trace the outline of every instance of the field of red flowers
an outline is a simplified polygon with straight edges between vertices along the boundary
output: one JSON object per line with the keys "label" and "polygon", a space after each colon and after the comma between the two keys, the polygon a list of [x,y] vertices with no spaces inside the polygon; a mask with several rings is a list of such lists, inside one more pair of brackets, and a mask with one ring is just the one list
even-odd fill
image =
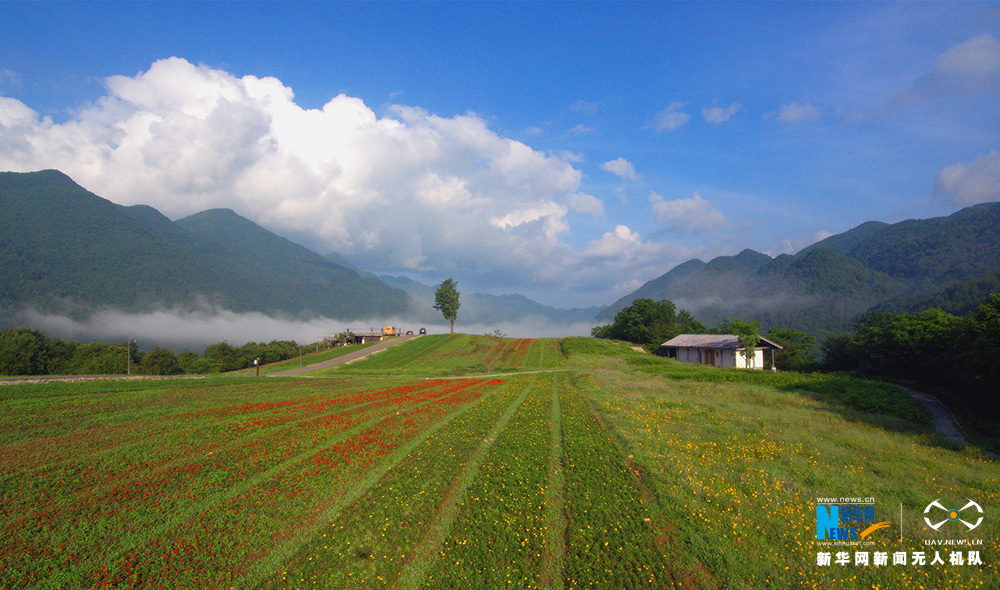
{"label": "field of red flowers", "polygon": [[0,588],[71,587],[159,588],[228,587],[240,584],[254,568],[270,561],[286,542],[313,531],[325,514],[372,475],[383,473],[439,422],[469,406],[501,383],[494,380],[423,380],[381,385],[343,381],[297,382],[218,382],[193,386],[188,382],[149,385],[144,383],[27,385],[6,387],[0,447],[3,546],[0,550]]}
{"label": "field of red flowers", "polygon": [[[520,340],[458,335],[416,339],[345,370],[306,377],[25,384],[0,387],[0,590],[82,588],[211,589],[666,588],[866,589],[927,588],[951,590],[998,588],[998,523],[987,514],[978,542],[942,550],[943,564],[850,564],[838,552],[835,565],[819,560],[826,548],[815,545],[816,497],[869,491],[879,497],[879,516],[891,522],[892,535],[880,535],[872,553],[934,556],[921,539],[939,539],[916,518],[898,520],[896,509],[915,515],[934,498],[977,498],[988,510],[1000,500],[1000,466],[971,450],[944,449],[927,436],[885,428],[894,422],[846,413],[840,405],[788,388],[788,377],[721,373],[636,353],[630,347],[586,339]],[[656,376],[650,366],[681,376]],[[476,376],[443,376],[468,370]]]}
{"label": "field of red flowers", "polygon": [[[0,458],[2,462],[2,523],[6,541],[0,553],[0,588],[465,588],[478,585],[552,588],[577,585],[577,580],[607,581],[622,572],[622,559],[648,564],[652,530],[634,517],[635,484],[626,464],[608,460],[614,449],[607,431],[597,426],[569,375],[558,372],[483,378],[389,380],[371,376],[330,379],[217,379],[206,382],[116,382],[5,387]],[[489,351],[493,358],[522,358],[534,341],[516,340]],[[610,492],[615,504],[594,514],[586,503]],[[622,527],[615,512],[624,501],[631,525]],[[655,588],[655,574],[632,581]]]}

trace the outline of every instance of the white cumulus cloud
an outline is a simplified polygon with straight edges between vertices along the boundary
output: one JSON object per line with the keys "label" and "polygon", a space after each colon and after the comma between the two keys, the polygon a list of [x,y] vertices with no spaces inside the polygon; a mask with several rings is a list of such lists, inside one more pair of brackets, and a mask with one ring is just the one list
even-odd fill
{"label": "white cumulus cloud", "polygon": [[989,34],[984,34],[969,39],[950,48],[938,56],[928,72],[913,83],[911,87],[895,96],[892,101],[911,104],[948,97],[988,92],[1000,85],[1000,40]]}
{"label": "white cumulus cloud", "polygon": [[703,108],[702,111],[703,116],[706,121],[717,125],[728,121],[734,114],[740,110],[741,104],[733,102],[727,107],[716,106]]}
{"label": "white cumulus cloud", "polygon": [[597,258],[607,258],[620,259],[626,256],[631,249],[642,244],[639,234],[624,225],[617,225],[613,231],[605,233],[600,239],[590,242],[585,254],[590,257]]}
{"label": "white cumulus cloud", "polygon": [[304,109],[295,102],[293,90],[274,77],[238,76],[176,57],[158,61],[136,76],[112,76],[106,80],[107,94],[62,123],[53,123],[16,99],[0,97],[0,170],[26,171],[57,167],[89,190],[120,204],[148,204],[174,218],[215,207],[228,207],[280,233],[294,235],[319,252],[339,251],[368,268],[386,271],[409,269],[434,275],[464,269],[480,281],[480,287],[514,292],[528,285],[564,284],[565,278],[552,269],[571,264],[577,255],[558,239],[569,230],[568,212],[603,216],[602,201],[580,191],[581,172],[572,165],[579,159],[571,154],[543,153],[515,139],[499,136],[476,114],[441,117],[412,106],[391,106],[380,116],[358,98],[339,94],[320,108]]}
{"label": "white cumulus cloud", "polygon": [[666,201],[662,195],[651,191],[649,199],[651,209],[655,214],[658,222],[666,224],[669,228],[686,233],[709,233],[730,227],[730,223],[724,214],[712,208],[710,203],[695,192],[692,198]]}
{"label": "white cumulus cloud", "polygon": [[937,195],[946,197],[949,202],[958,207],[963,207],[986,202],[1000,201],[1000,152],[992,149],[988,154],[979,157],[968,163],[957,163],[944,168],[938,175],[935,191]]}
{"label": "white cumulus cloud", "polygon": [[634,168],[633,164],[621,157],[617,158],[617,159],[606,162],[601,165],[601,168],[606,171],[616,175],[625,180],[637,180],[639,177]]}
{"label": "white cumulus cloud", "polygon": [[[604,233],[601,238],[590,241],[580,258],[586,263],[579,267],[585,270],[585,276],[581,276],[579,282],[595,289],[610,290],[617,297],[633,291],[646,281],[662,274],[674,266],[696,255],[696,251],[680,245],[647,240],[643,240],[638,232],[625,225],[618,224],[612,231]],[[621,272],[625,267],[631,270],[626,273]]]}
{"label": "white cumulus cloud", "polygon": [[795,123],[816,121],[820,119],[822,115],[820,108],[814,106],[810,103],[804,103],[792,102],[787,104],[782,105],[777,113],[777,120],[786,123]]}
{"label": "white cumulus cloud", "polygon": [[659,132],[676,130],[688,122],[690,116],[681,110],[687,103],[680,101],[675,101],[665,109],[657,113],[654,118],[656,130]]}

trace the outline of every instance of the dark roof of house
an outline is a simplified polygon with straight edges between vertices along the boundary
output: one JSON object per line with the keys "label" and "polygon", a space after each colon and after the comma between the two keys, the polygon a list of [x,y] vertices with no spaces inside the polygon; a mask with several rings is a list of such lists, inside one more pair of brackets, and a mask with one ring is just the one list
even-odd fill
{"label": "dark roof of house", "polygon": [[[739,342],[739,337],[731,334],[681,334],[662,344],[661,347],[693,348],[724,349],[736,350],[742,348]],[[757,348],[769,348],[783,350],[783,346],[761,336]]]}

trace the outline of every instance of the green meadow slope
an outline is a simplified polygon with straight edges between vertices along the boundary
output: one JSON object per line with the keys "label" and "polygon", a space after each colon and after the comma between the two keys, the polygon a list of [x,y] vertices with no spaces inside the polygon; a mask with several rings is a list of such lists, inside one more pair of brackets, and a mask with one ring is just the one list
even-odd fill
{"label": "green meadow slope", "polygon": [[422,336],[402,346],[397,346],[347,366],[330,369],[326,374],[344,373],[373,373],[407,375],[459,375],[503,373],[549,369],[561,366],[565,359],[558,339],[515,339],[463,334],[443,334]]}
{"label": "green meadow slope", "polygon": [[[124,587],[151,588],[436,588],[933,589],[998,588],[998,522],[992,514],[1000,499],[1000,466],[973,448],[950,448],[935,436],[922,409],[897,388],[843,377],[699,368],[635,352],[629,346],[586,338],[521,340],[459,335],[414,338],[352,364],[297,377],[31,384],[0,387],[1,524],[9,539],[0,553],[0,588]],[[830,545],[817,542],[817,498],[870,498],[875,523],[888,523],[857,544]],[[984,509],[982,524],[971,530],[946,516],[938,531],[924,524],[924,510],[935,500],[974,523],[980,514],[964,505],[971,499]]]}

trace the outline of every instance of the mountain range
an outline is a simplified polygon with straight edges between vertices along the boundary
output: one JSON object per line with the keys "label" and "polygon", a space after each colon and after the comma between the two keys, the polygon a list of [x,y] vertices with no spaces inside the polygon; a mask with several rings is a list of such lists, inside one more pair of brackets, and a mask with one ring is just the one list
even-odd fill
{"label": "mountain range", "polygon": [[[28,173],[0,172],[0,327],[17,324],[17,312],[28,305],[45,312],[79,318],[98,308],[112,308],[130,312],[142,312],[165,308],[187,308],[207,305],[237,312],[258,312],[296,318],[326,317],[341,320],[366,319],[374,321],[405,318],[409,321],[433,324],[444,321],[433,307],[434,288],[403,277],[380,277],[358,268],[336,252],[323,256],[267,230],[228,209],[213,209],[172,221],[149,205],[120,206],[89,192],[59,171],[47,170]],[[601,308],[562,310],[548,307],[519,295],[491,295],[462,293],[461,322],[488,326],[540,317],[553,325],[590,322]]]}
{"label": "mountain range", "polygon": [[747,249],[734,256],[721,256],[706,262],[694,259],[679,265],[605,308],[597,317],[597,322],[606,323],[637,298],[668,299],[710,327],[733,317],[759,320],[763,327],[787,327],[818,335],[847,329],[858,314],[874,309],[896,312],[915,312],[935,306],[957,314],[967,313],[1000,286],[1000,203],[988,203],[966,208],[946,217],[903,221],[898,223],[868,222],[808,246],[794,255],[771,256]]}
{"label": "mountain range", "polygon": [[[385,319],[441,324],[440,314],[432,308],[434,288],[402,276],[379,276],[356,267],[336,252],[323,256],[267,230],[227,209],[213,209],[173,221],[149,206],[120,206],[85,190],[60,171],[48,170],[28,173],[0,172],[0,327],[16,325],[19,311],[30,306],[42,312],[80,318],[96,309],[111,308],[129,312],[204,306],[294,318]],[[735,255],[684,262],[605,308],[555,309],[519,295],[491,295],[463,292],[459,324],[504,328],[509,324],[559,326],[610,323],[616,313],[638,298],[668,299],[710,327],[733,317],[759,320],[763,327],[791,327],[818,336],[848,328],[858,315],[871,309],[900,312],[938,307],[955,314],[967,313],[992,292],[1000,291],[1000,202],[969,207],[949,216],[891,224],[872,221],[818,242],[793,255],[772,256],[747,249]]]}
{"label": "mountain range", "polygon": [[371,277],[366,277],[268,231],[228,210],[216,209],[172,221],[147,205],[119,206],[85,190],[59,171],[48,170],[30,173],[0,172],[0,308],[8,311],[29,305],[50,313],[82,314],[95,307],[110,307],[132,312],[207,304],[239,312],[257,311],[294,317],[324,316],[349,318],[402,314],[409,303],[405,293]]}

